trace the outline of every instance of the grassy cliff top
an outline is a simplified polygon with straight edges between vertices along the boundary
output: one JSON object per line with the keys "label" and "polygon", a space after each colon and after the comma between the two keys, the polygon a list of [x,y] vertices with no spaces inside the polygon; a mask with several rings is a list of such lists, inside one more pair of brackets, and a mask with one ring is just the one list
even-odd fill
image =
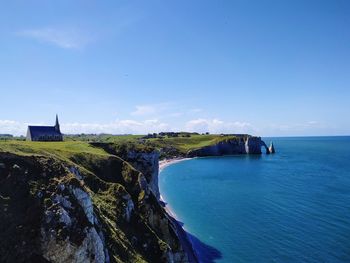
{"label": "grassy cliff top", "polygon": [[178,136],[174,137],[170,136],[158,136],[154,138],[145,138],[139,135],[119,135],[73,135],[66,136],[64,142],[35,142],[16,140],[0,140],[0,152],[8,152],[23,155],[53,155],[62,159],[68,159],[77,154],[87,154],[101,157],[110,155],[101,147],[97,147],[92,143],[106,143],[114,145],[118,149],[123,149],[127,150],[134,149],[141,152],[148,152],[154,149],[160,150],[171,149],[177,154],[186,154],[188,151],[201,148],[207,146],[213,145],[222,141],[233,140],[237,140],[247,135],[240,136],[230,135],[208,135],[191,134],[186,136]]}
{"label": "grassy cliff top", "polygon": [[147,139],[158,148],[163,148],[171,146],[177,149],[182,153],[186,153],[190,150],[201,148],[207,146],[213,145],[222,141],[233,139],[237,139],[239,137],[233,136],[228,136],[230,135],[225,136],[217,135],[192,135],[189,137],[173,137],[157,138]]}
{"label": "grassy cliff top", "polygon": [[53,155],[60,158],[66,159],[72,156],[72,155],[84,153],[94,155],[105,156],[109,155],[101,148],[94,147],[88,143],[84,142],[75,141],[53,142],[37,142],[23,141],[9,140],[7,141],[0,141],[0,152],[7,152],[16,154],[21,155]]}

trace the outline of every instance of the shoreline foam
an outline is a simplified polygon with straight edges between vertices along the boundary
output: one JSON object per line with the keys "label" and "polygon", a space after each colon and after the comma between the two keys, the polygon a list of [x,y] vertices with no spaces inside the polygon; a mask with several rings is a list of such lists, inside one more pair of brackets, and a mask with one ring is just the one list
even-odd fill
{"label": "shoreline foam", "polygon": [[169,166],[176,163],[192,159],[194,158],[188,158],[176,157],[178,158],[167,159],[159,161],[159,173],[165,168],[168,166]]}

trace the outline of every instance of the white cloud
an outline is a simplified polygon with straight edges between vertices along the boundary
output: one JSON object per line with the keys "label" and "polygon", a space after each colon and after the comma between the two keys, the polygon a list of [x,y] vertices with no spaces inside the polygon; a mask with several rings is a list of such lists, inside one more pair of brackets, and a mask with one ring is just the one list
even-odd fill
{"label": "white cloud", "polygon": [[[61,123],[61,131],[66,134],[92,133],[97,134],[101,133],[118,134],[144,134],[163,131],[170,130],[170,126],[166,123],[160,121],[156,119],[150,119],[141,121],[131,120],[125,119],[127,120],[117,120],[113,122],[107,123],[77,123],[79,122],[71,123]],[[27,128],[28,124],[15,121],[7,120],[0,120],[0,134],[12,134],[16,136],[25,135]],[[44,124],[30,124],[33,125],[46,125]]]}
{"label": "white cloud", "polygon": [[169,129],[169,125],[160,121],[156,119],[152,119],[140,121],[130,120],[118,120],[117,121],[105,124],[95,123],[71,123],[61,124],[61,131],[67,134],[86,133],[94,133],[99,134],[99,133],[122,134],[144,134],[163,131]]}
{"label": "white cloud", "polygon": [[151,115],[155,114],[157,110],[157,106],[155,105],[139,105],[137,106],[135,111],[131,113],[131,115],[138,116]]}
{"label": "white cloud", "polygon": [[130,115],[135,116],[146,116],[150,117],[150,116],[159,118],[164,117],[177,117],[183,114],[180,110],[179,112],[179,106],[174,103],[170,102],[162,102],[164,103],[148,104],[138,105],[136,106],[134,111],[130,113]]}
{"label": "white cloud", "polygon": [[7,134],[20,135],[24,135],[27,126],[25,123],[21,123],[16,121],[8,120],[0,120],[0,134]]}
{"label": "white cloud", "polygon": [[65,29],[57,28],[48,27],[44,28],[34,29],[29,29],[18,32],[17,35],[31,38],[35,39],[41,42],[47,42],[64,49],[79,49],[83,47],[91,41],[91,37],[90,37],[85,33],[80,30],[73,28]]}
{"label": "white cloud", "polygon": [[[71,123],[61,123],[61,129],[63,133],[68,134],[91,133],[100,134],[98,133],[121,134],[144,134],[165,131],[180,131],[201,132],[199,133],[207,132],[220,134],[221,133],[246,133],[254,135],[271,136],[311,135],[334,135],[339,134],[339,127],[327,125],[323,122],[309,121],[303,123],[291,124],[273,124],[267,125],[258,129],[248,122],[230,121],[225,121],[218,119],[209,119],[201,118],[190,120],[184,123],[172,123],[170,126],[168,123],[156,118],[151,118],[140,121],[138,120],[128,119],[118,120],[107,123],[81,123],[77,122]],[[23,123],[18,121],[8,120],[0,120],[0,134],[12,134],[16,136],[25,135],[27,129],[28,123]],[[30,123],[30,125],[46,125],[42,123]],[[349,134],[345,130],[342,134]]]}
{"label": "white cloud", "polygon": [[196,120],[191,120],[186,123],[186,129],[187,131],[204,133],[202,132],[219,133],[255,133],[255,130],[253,126],[249,123],[245,122],[225,122],[221,120],[217,119],[194,119]]}
{"label": "white cloud", "polygon": [[[244,122],[227,122],[217,119],[197,119],[186,122],[184,126],[180,125],[176,127],[158,119],[148,119],[139,121],[131,119],[126,119],[122,120],[118,120],[108,123],[81,123],[77,122],[71,123],[61,123],[61,128],[62,132],[67,134],[88,133],[93,133],[100,134],[98,133],[121,134],[144,134],[165,131],[178,131],[182,130],[198,132],[223,133],[246,133],[255,132],[251,124]],[[15,135],[25,135],[28,124],[9,120],[0,120],[0,134],[5,133],[9,133]],[[42,124],[30,124],[33,125],[44,125]]]}

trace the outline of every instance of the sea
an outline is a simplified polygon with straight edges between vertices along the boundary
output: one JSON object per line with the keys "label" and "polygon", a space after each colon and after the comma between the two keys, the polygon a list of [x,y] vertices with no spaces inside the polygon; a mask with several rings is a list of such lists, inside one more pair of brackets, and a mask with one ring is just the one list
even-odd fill
{"label": "sea", "polygon": [[267,145],[272,140],[276,150],[276,154],[246,155],[238,155],[219,157],[196,158],[171,165],[163,169],[159,177],[160,191],[168,206],[173,212],[188,234],[201,262],[312,262],[350,262],[350,137],[342,136],[338,137],[309,137],[263,138]]}

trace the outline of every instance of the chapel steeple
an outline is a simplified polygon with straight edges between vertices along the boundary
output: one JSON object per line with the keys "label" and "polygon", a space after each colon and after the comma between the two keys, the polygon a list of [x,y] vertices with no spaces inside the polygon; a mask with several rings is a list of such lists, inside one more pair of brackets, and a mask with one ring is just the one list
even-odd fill
{"label": "chapel steeple", "polygon": [[60,127],[59,123],[58,116],[56,113],[56,115],[55,130],[58,132],[60,132]]}

